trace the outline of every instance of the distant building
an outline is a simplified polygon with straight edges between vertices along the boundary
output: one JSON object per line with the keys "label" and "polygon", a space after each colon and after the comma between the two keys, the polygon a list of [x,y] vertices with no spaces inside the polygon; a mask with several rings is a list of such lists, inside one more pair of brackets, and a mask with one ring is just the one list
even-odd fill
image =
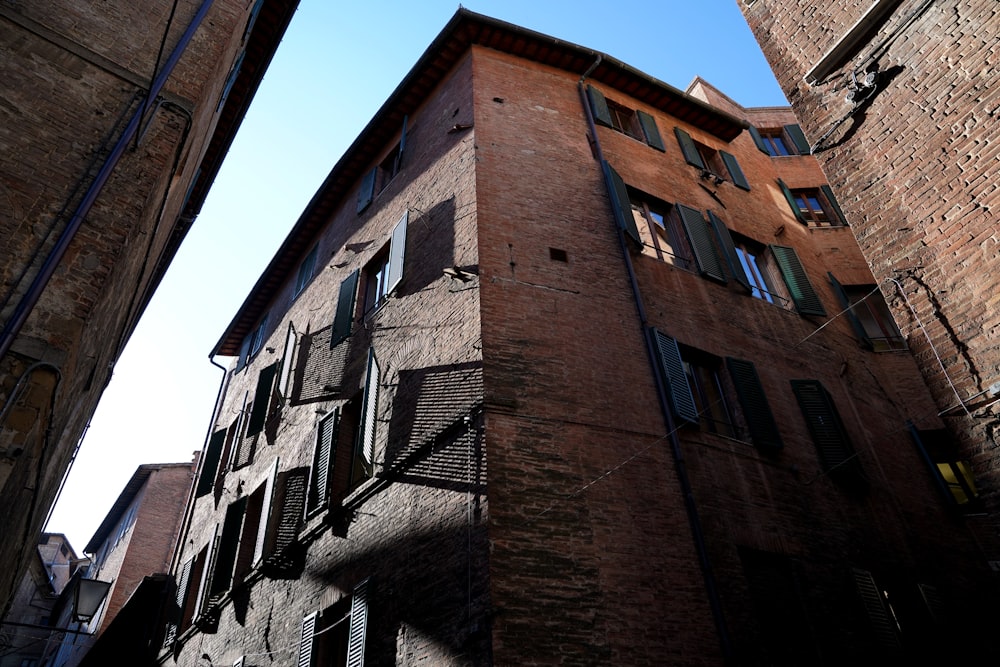
{"label": "distant building", "polygon": [[816,160],[802,148],[801,131],[788,108],[745,109],[699,79],[684,93],[601,53],[460,9],[328,175],[212,351],[233,359],[205,447],[174,566],[177,589],[159,663],[172,666],[268,664],[329,665],[858,665],[996,658],[993,577],[958,513],[948,471],[927,458],[927,440],[944,425]]}

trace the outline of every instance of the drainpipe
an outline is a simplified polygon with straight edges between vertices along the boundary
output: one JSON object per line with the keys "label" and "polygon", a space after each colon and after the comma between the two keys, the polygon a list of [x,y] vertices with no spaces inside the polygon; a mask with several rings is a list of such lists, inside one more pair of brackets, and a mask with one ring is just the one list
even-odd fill
{"label": "drainpipe", "polygon": [[[60,236],[28,290],[20,301],[0,334],[0,359],[6,355],[38,301],[80,227],[99,196],[132,138],[139,129],[146,103],[137,110],[109,155]],[[156,98],[212,5],[214,0],[204,0],[160,72],[153,81],[146,97],[147,100]]]}
{"label": "drainpipe", "polygon": [[[622,230],[616,225],[617,234],[628,274],[632,292],[639,316],[650,368],[654,370],[653,374],[661,410],[667,425],[672,455],[686,510],[713,618],[719,638],[725,664],[731,664],[733,660],[732,642],[725,618],[693,492],[675,422],[671,411],[666,389],[657,368],[657,350],[640,290],[626,239]],[[593,141],[595,156],[603,165],[604,159],[593,116],[584,85],[585,80],[600,63],[603,56],[598,54],[597,59],[578,81],[578,89]]]}

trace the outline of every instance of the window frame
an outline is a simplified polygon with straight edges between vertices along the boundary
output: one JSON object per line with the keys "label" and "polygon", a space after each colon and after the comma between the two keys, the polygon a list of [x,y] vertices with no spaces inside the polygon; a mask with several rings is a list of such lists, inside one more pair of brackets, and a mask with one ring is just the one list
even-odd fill
{"label": "window frame", "polygon": [[843,285],[834,276],[832,272],[828,272],[828,277],[855,332],[856,336],[863,347],[875,352],[903,351],[909,349],[906,340],[898,328],[878,286],[874,284],[858,285]]}
{"label": "window frame", "polygon": [[292,296],[293,300],[297,298],[305,289],[311,281],[315,274],[315,268],[318,251],[318,245],[314,245],[310,251],[304,258],[300,264],[298,270]]}

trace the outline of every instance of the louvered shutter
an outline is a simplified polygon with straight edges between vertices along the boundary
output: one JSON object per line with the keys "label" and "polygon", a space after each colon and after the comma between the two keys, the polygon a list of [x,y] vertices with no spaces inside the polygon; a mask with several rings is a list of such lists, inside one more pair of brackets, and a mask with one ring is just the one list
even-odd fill
{"label": "louvered shutter", "polygon": [[675,126],[674,130],[682,153],[687,163],[704,170],[706,166],[693,140],[687,132]]}
{"label": "louvered shutter", "polygon": [[253,561],[253,566],[257,567],[263,561],[269,529],[272,519],[272,515],[277,511],[274,506],[275,488],[277,481],[279,459],[276,458],[272,465],[267,478],[262,503],[262,508],[255,538]]}
{"label": "louvered shutter", "polygon": [[350,622],[348,637],[348,651],[346,663],[347,667],[363,667],[364,661],[365,638],[367,625],[369,600],[370,577],[359,583],[354,589],[351,603]]}
{"label": "louvered shutter", "polygon": [[330,482],[333,462],[335,461],[335,450],[338,440],[340,412],[337,408],[325,417],[318,425],[317,439],[311,471],[307,505],[307,511],[311,513],[327,506],[330,493]]}
{"label": "louvered shutter", "polygon": [[751,125],[748,129],[750,135],[758,149],[766,154],[771,155],[758,129]]}
{"label": "louvered shutter", "polygon": [[731,235],[725,224],[712,211],[708,211],[708,217],[715,232],[717,238],[726,258],[730,270],[735,280],[749,292],[753,291],[737,252]]}
{"label": "louvered shutter", "polygon": [[355,308],[355,302],[360,271],[356,269],[341,283],[338,294],[338,299],[335,316],[332,326],[330,344],[332,348],[350,336],[352,328]]}
{"label": "louvered shutter", "polygon": [[882,650],[891,655],[897,655],[901,652],[901,648],[895,622],[887,606],[883,593],[877,585],[870,572],[857,568],[852,568],[852,574],[856,590],[863,605],[871,629],[877,643]]}
{"label": "louvered shutter", "polygon": [[700,271],[704,275],[723,283],[727,282],[721,259],[719,255],[708,224],[700,211],[678,203],[676,206],[691,244],[694,255]]}
{"label": "louvered shutter", "polygon": [[273,363],[260,371],[254,397],[252,409],[247,428],[247,436],[259,434],[263,428],[268,413],[273,385],[277,370],[277,363]]}
{"label": "louvered shutter", "polygon": [[286,337],[282,359],[278,385],[278,391],[283,400],[289,398],[288,384],[291,378],[291,373],[294,362],[294,354],[297,340],[295,331],[291,322],[289,322]]}
{"label": "louvered shutter", "polygon": [[378,168],[376,165],[373,169],[366,173],[362,180],[359,191],[357,203],[357,213],[360,214],[369,206],[373,199]]}
{"label": "louvered shutter", "polygon": [[810,145],[801,128],[798,124],[790,124],[784,126],[784,130],[794,145],[798,154],[803,155],[809,155],[811,152]]}
{"label": "louvered shutter", "polygon": [[389,261],[387,272],[387,285],[386,294],[391,294],[401,281],[403,277],[408,221],[408,209],[395,225],[391,235]]}
{"label": "louvered shutter", "polygon": [[194,559],[193,558],[186,561],[182,566],[177,578],[175,593],[175,608],[171,610],[170,619],[167,625],[163,646],[168,647],[172,645],[178,633],[182,618]]}
{"label": "louvered shutter", "polygon": [[660,363],[660,369],[663,380],[669,392],[670,403],[674,414],[678,419],[690,423],[697,424],[699,420],[698,409],[694,399],[676,340],[654,329],[653,333],[655,337]]}
{"label": "louvered shutter", "polygon": [[948,621],[948,612],[946,604],[935,586],[924,584],[917,584],[920,595],[933,622],[937,625],[946,625]]}
{"label": "louvered shutter", "polygon": [[665,145],[660,134],[655,120],[653,116],[641,110],[637,110],[636,113],[641,127],[648,145],[662,152],[665,152]]}
{"label": "louvered shutter", "polygon": [[749,184],[735,156],[727,152],[719,150],[719,153],[730,175],[732,181],[736,186],[748,191],[751,189]]}
{"label": "louvered shutter", "polygon": [[197,606],[195,610],[195,614],[202,615],[207,611],[211,603],[211,593],[220,537],[220,526],[216,524],[213,536],[207,547],[206,557],[199,586]]}
{"label": "louvered shutter", "polygon": [[302,523],[308,480],[308,468],[297,468],[277,474],[273,504],[274,508],[270,516],[267,537],[264,549],[264,561],[274,569],[281,570],[284,564],[282,553],[296,541]]}
{"label": "louvered shutter", "polygon": [[236,470],[247,465],[251,462],[253,457],[255,440],[252,438],[245,437],[245,426],[248,416],[249,392],[245,392],[243,404],[237,423],[235,437],[235,451],[233,457],[233,469]]}
{"label": "louvered shutter", "polygon": [[826,312],[803,267],[793,248],[771,244],[770,249],[778,264],[797,311],[802,315],[826,316]]}
{"label": "louvered shutter", "polygon": [[300,638],[297,662],[297,667],[312,667],[312,660],[313,644],[318,616],[318,612],[312,612],[303,618],[300,631]]}
{"label": "louvered shutter", "polygon": [[848,320],[851,324],[859,341],[868,349],[873,349],[873,344],[856,314],[842,285],[836,279],[832,273],[828,271],[828,277],[843,308]]}
{"label": "louvered shutter", "polygon": [[832,190],[829,186],[824,184],[819,187],[827,202],[830,206],[842,225],[847,226],[848,222]]}
{"label": "louvered shutter", "polygon": [[245,337],[241,345],[237,366],[235,370],[238,372],[243,368],[244,368],[248,360],[250,347],[253,339],[256,334],[256,330]]}
{"label": "louvered shutter", "polygon": [[835,406],[826,390],[818,380],[791,380],[791,385],[817,451],[822,468],[826,472],[837,470],[839,474],[849,472],[848,468],[855,468],[854,452]]}
{"label": "louvered shutter", "polygon": [[772,453],[782,450],[783,445],[780,434],[755,367],[752,362],[731,357],[726,357],[726,364],[735,385],[738,399],[742,407],[753,444],[763,452]]}
{"label": "louvered shutter", "polygon": [[796,219],[803,224],[808,224],[802,213],[790,190],[785,183],[781,179],[777,179],[777,182]]}
{"label": "louvered shutter", "polygon": [[213,487],[216,475],[221,458],[223,449],[226,439],[226,429],[221,429],[214,432],[205,451],[204,461],[196,489],[196,497],[200,497],[209,493]]}
{"label": "louvered shutter", "polygon": [[237,555],[244,516],[248,497],[244,496],[233,502],[228,506],[218,544],[209,592],[209,600],[214,600],[223,595],[230,588]]}
{"label": "louvered shutter", "polygon": [[398,172],[402,167],[403,160],[406,146],[407,138],[408,115],[404,115],[402,125],[399,146],[396,161],[396,171]]}
{"label": "louvered shutter", "polygon": [[364,397],[362,409],[363,420],[360,431],[359,453],[364,466],[366,478],[373,474],[374,448],[380,379],[380,370],[375,356],[374,349],[370,349],[365,384]]}
{"label": "louvered shutter", "polygon": [[594,118],[595,123],[609,127],[613,127],[613,124],[609,108],[605,96],[597,89],[589,85],[587,87],[587,95]]}
{"label": "louvered shutter", "polygon": [[245,663],[245,656],[241,656],[241,657],[234,661],[233,666],[234,667],[244,667]]}
{"label": "louvered shutter", "polygon": [[604,160],[602,167],[616,225],[623,230],[628,237],[638,244],[642,244],[632,211],[627,188],[623,180],[617,172],[608,162]]}

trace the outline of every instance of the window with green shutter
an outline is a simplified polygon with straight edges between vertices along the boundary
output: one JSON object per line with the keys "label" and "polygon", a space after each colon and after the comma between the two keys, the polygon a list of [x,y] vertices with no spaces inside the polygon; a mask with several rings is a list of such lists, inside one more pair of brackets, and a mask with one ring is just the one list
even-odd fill
{"label": "window with green shutter", "polygon": [[668,393],[671,409],[675,417],[684,422],[695,424],[699,424],[699,414],[696,402],[687,379],[687,374],[681,356],[677,341],[673,338],[653,329],[652,333],[657,347],[661,376]]}
{"label": "window with green shutter", "polygon": [[782,449],[783,443],[758,374],[752,362],[727,356],[726,364],[732,378],[749,432],[751,440],[757,448],[766,453],[774,453]]}
{"label": "window with green shutter", "polygon": [[725,151],[716,149],[694,140],[689,133],[676,126],[674,130],[681,152],[687,163],[701,170],[701,177],[718,185],[728,180],[741,189],[750,190],[750,186],[735,156]]}
{"label": "window with green shutter", "polygon": [[636,243],[641,245],[642,241],[634,218],[627,188],[622,178],[606,160],[602,164],[602,168],[614,218],[617,226],[631,239]]}
{"label": "window with green shutter", "polygon": [[654,117],[650,114],[641,110],[635,110],[617,102],[607,99],[601,91],[588,84],[586,91],[587,97],[595,123],[615,130],[643,142],[660,151],[666,151]]}
{"label": "window with green shutter", "polygon": [[723,268],[723,261],[717,249],[714,234],[705,218],[700,211],[682,204],[677,204],[677,208],[686,232],[691,243],[692,248],[700,273],[705,276],[723,283],[728,282]]}
{"label": "window with green shutter", "polygon": [[783,278],[796,309],[800,314],[825,317],[827,314],[818,295],[809,280],[805,270],[793,248],[771,244],[769,247],[780,269]]}
{"label": "window with green shutter", "polygon": [[863,489],[867,484],[862,468],[835,405],[825,387],[817,380],[791,380],[791,386],[796,398],[817,452],[822,469],[831,479],[846,486]]}

